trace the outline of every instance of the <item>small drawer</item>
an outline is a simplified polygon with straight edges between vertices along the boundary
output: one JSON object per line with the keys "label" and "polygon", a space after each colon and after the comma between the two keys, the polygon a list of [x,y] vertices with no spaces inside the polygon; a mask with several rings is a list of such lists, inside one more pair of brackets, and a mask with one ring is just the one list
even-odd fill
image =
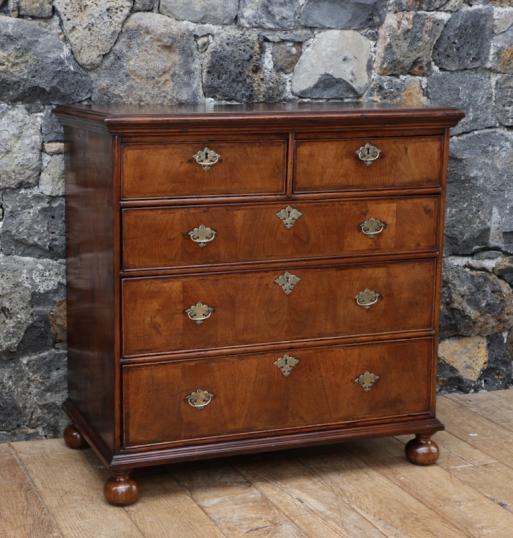
{"label": "small drawer", "polygon": [[152,198],[263,194],[284,192],[285,186],[286,160],[287,142],[279,140],[262,142],[258,141],[207,141],[181,143],[125,144],[122,151],[122,198]]}
{"label": "small drawer", "polygon": [[433,343],[430,338],[408,341],[340,347],[301,349],[279,352],[183,361],[172,363],[125,366],[123,370],[124,388],[124,440],[126,447],[193,440],[217,436],[243,435],[256,436],[279,430],[290,430],[307,426],[311,429],[342,426],[348,421],[427,413],[430,409],[430,376],[433,360]]}
{"label": "small drawer", "polygon": [[126,270],[192,266],[203,266],[216,264],[267,261],[289,259],[334,257],[361,254],[414,251],[436,249],[439,197],[419,197],[412,198],[352,200],[348,201],[271,203],[253,206],[235,205],[181,208],[159,208],[129,209],[123,211],[123,265]]}
{"label": "small drawer", "polygon": [[339,266],[324,268],[293,268],[239,273],[124,279],[122,284],[123,306],[123,351],[125,355],[139,355],[268,343],[301,339],[322,338],[432,329],[435,273],[435,259],[349,267]]}
{"label": "small drawer", "polygon": [[417,137],[396,137],[360,139],[335,139],[303,140],[297,142],[294,191],[301,192],[356,190],[364,190],[434,186],[441,182],[443,138],[435,136]]}

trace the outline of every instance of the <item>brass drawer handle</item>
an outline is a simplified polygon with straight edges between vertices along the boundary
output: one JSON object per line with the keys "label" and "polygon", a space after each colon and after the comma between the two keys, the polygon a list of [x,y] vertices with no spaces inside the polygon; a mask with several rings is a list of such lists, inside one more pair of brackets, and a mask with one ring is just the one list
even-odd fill
{"label": "brass drawer handle", "polygon": [[354,380],[355,383],[360,385],[364,391],[368,392],[372,389],[374,385],[380,378],[380,376],[366,370],[365,372],[356,377]]}
{"label": "brass drawer handle", "polygon": [[200,302],[195,303],[197,304],[191,306],[185,310],[185,312],[190,320],[194,321],[195,323],[200,324],[209,318],[215,310],[214,308]]}
{"label": "brass drawer handle", "polygon": [[206,147],[194,154],[193,157],[194,161],[200,166],[201,166],[204,171],[208,171],[212,167],[219,161],[220,157],[218,153],[211,149]]}
{"label": "brass drawer handle", "polygon": [[378,219],[372,217],[360,223],[359,227],[361,232],[365,235],[372,238],[382,233],[386,226],[386,223]]}
{"label": "brass drawer handle", "polygon": [[194,228],[187,233],[190,239],[200,247],[204,247],[215,239],[217,233],[216,230],[210,228],[202,224]]}
{"label": "brass drawer handle", "polygon": [[293,227],[296,222],[302,215],[300,211],[290,206],[288,206],[276,212],[276,216],[282,221],[285,228],[290,229]]}
{"label": "brass drawer handle", "polygon": [[300,361],[294,357],[287,354],[285,354],[276,360],[272,363],[279,368],[284,377],[288,377],[294,368]]}
{"label": "brass drawer handle", "polygon": [[185,399],[190,406],[197,409],[202,409],[209,405],[212,401],[215,395],[204,389],[198,388],[186,396]]}
{"label": "brass drawer handle", "polygon": [[361,307],[366,309],[370,308],[378,302],[381,297],[379,293],[368,288],[358,293],[355,297],[356,304]]}
{"label": "brass drawer handle", "polygon": [[369,143],[364,144],[366,145],[360,147],[356,152],[357,157],[367,166],[369,166],[375,161],[379,158],[382,152],[379,148]]}

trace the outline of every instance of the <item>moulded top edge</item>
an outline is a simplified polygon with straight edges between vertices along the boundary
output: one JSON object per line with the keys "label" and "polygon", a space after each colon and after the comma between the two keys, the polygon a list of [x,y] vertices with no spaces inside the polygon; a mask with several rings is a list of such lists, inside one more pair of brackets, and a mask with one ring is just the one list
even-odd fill
{"label": "moulded top edge", "polygon": [[412,124],[446,126],[454,126],[464,115],[463,111],[453,108],[427,107],[411,107],[366,103],[357,104],[331,103],[309,103],[300,103],[226,105],[205,103],[193,105],[147,106],[125,105],[60,105],[54,111],[59,117],[103,123],[109,130],[119,132],[151,128],[158,129],[172,128],[186,125],[193,126],[224,127],[237,124],[269,126],[275,124],[295,126],[301,124],[305,126],[321,123],[325,124],[370,125],[408,125]]}

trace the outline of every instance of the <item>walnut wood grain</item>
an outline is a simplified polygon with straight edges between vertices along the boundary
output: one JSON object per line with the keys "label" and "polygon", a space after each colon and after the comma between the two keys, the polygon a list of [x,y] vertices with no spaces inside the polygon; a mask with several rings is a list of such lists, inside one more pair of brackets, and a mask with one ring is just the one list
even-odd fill
{"label": "walnut wood grain", "polygon": [[[394,187],[439,185],[440,179],[442,159],[443,138],[418,136],[409,138],[393,137],[385,138],[345,139],[335,140],[331,138],[323,139],[296,141],[296,160],[294,182],[294,192],[333,191],[351,189],[374,189]],[[381,150],[381,156],[368,166],[356,156],[356,151],[367,143],[372,144]]]}
{"label": "walnut wood grain", "polygon": [[[129,366],[124,368],[124,382],[125,442],[127,446],[176,441],[237,433],[288,429],[314,425],[319,428],[349,420],[366,419],[427,412],[429,408],[431,341],[426,340],[362,346],[297,350],[292,354],[299,361],[287,377],[273,364],[281,355],[277,353],[262,354],[143,366]],[[202,409],[193,408],[185,400],[187,395],[199,387],[207,390],[214,395],[212,402]],[[367,371],[380,377],[367,392],[354,379]]]}
{"label": "walnut wood grain", "polygon": [[[230,194],[281,193],[285,191],[286,149],[286,141],[263,142],[259,141],[210,141],[206,139],[200,139],[192,143],[128,144],[122,147],[122,167],[123,171],[122,192],[123,198],[141,198],[174,197]],[[192,157],[205,146],[219,154],[219,161],[206,171]]]}
{"label": "walnut wood grain", "polygon": [[[84,439],[116,478],[107,484],[107,499],[122,504],[136,500],[137,488],[127,476],[134,467],[327,443],[373,436],[416,434],[424,440],[444,427],[435,416],[435,375],[444,205],[450,128],[464,115],[461,111],[447,108],[408,108],[310,103],[281,105],[149,107],[85,105],[56,107],[69,143],[66,184],[67,210],[69,397],[64,406],[75,428],[71,444]],[[184,234],[200,224],[216,228],[216,239],[201,249]],[[201,384],[216,395],[203,410],[193,409],[183,399]],[[215,307],[211,317],[199,325],[188,319],[183,310],[200,301]],[[360,235],[358,224],[370,215],[387,223],[384,232],[373,239]],[[192,159],[195,152],[207,146],[219,153],[221,160],[206,172]],[[367,167],[353,153],[368,141],[383,150],[379,159]],[[288,230],[274,214],[287,205],[299,208],[303,216]],[[377,303],[367,310],[356,305],[355,295],[367,287],[382,294]],[[273,281],[287,270],[301,279],[289,296]],[[286,352],[301,360],[287,377],[273,363]],[[368,369],[380,378],[368,392],[353,380]],[[410,459],[419,457],[415,446]]]}
{"label": "walnut wood grain", "polygon": [[[312,269],[288,267],[282,270],[243,273],[165,278],[125,279],[123,283],[123,354],[128,355],[165,352],[192,349],[204,349],[234,345],[322,337],[385,333],[390,331],[427,329],[432,327],[433,312],[434,268],[433,259],[408,262],[383,264],[348,268],[342,267]],[[210,318],[200,324],[190,320],[184,312],[190,306],[201,302],[216,309]],[[379,292],[382,298],[369,310],[356,305],[355,295],[366,288]],[[291,293],[287,296],[275,280],[286,271],[301,279]]]}
{"label": "walnut wood grain", "polygon": [[[361,254],[389,253],[436,249],[437,243],[438,197],[409,198],[314,202],[295,202],[254,205],[220,205],[166,209],[159,208],[123,210],[123,265],[125,269],[148,269],[187,266],[210,266],[226,263],[349,256]],[[215,239],[202,248],[188,236],[188,232],[202,224],[216,231]],[[383,232],[373,237],[367,236],[360,230],[360,224],[371,217],[382,220],[385,225]],[[290,206],[302,214],[288,229],[277,215],[279,211]]]}
{"label": "walnut wood grain", "polygon": [[109,447],[114,449],[115,419],[115,384],[116,366],[114,358],[115,334],[115,257],[113,248],[116,241],[113,225],[113,193],[111,184],[113,171],[112,141],[110,137],[94,131],[65,127],[65,138],[71,150],[66,156],[66,205],[67,293],[68,388],[69,396],[80,408],[83,414]]}
{"label": "walnut wood grain", "polygon": [[413,107],[365,103],[360,104],[322,103],[306,102],[308,103],[247,104],[241,105],[201,104],[170,106],[142,106],[117,104],[103,105],[96,104],[86,105],[61,105],[56,108],[56,113],[67,122],[85,121],[100,126],[113,133],[129,134],[133,133],[146,135],[170,131],[183,133],[192,132],[218,131],[225,132],[235,129],[240,132],[255,129],[271,132],[276,130],[301,129],[311,130],[315,128],[321,130],[331,127],[358,128],[371,126],[376,129],[417,130],[438,127],[450,127],[456,124],[464,115],[461,110],[439,107]]}

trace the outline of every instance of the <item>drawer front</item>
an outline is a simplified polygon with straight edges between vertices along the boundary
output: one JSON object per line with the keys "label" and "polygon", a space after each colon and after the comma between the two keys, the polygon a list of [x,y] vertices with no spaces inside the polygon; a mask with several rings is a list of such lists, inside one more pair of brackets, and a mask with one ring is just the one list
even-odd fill
{"label": "drawer front", "polygon": [[[222,142],[202,141],[187,143],[129,144],[124,146],[122,156],[123,178],[122,197],[129,198],[185,197],[215,195],[242,195],[284,192],[285,186],[286,156],[286,143],[280,140],[265,142]],[[205,154],[206,147],[211,153]]]}
{"label": "drawer front", "polygon": [[435,249],[437,243],[438,197],[423,197],[408,199],[367,200],[327,202],[303,202],[288,204],[270,204],[247,206],[223,206],[165,209],[131,209],[123,211],[123,257],[125,269],[159,268],[287,259],[343,256],[348,254],[411,251]]}
{"label": "drawer front", "polygon": [[391,263],[369,266],[296,269],[180,277],[128,279],[123,280],[123,349],[125,355],[131,355],[224,347],[313,338],[346,336],[432,328],[435,263],[432,259],[411,262]]}
{"label": "drawer front", "polygon": [[309,427],[324,427],[354,420],[374,419],[427,412],[430,406],[432,359],[432,341],[427,339],[390,343],[302,350],[195,360],[144,366],[128,366],[124,368],[124,411],[125,445],[132,446],[246,433],[256,435],[260,432]]}
{"label": "drawer front", "polygon": [[[436,185],[440,183],[442,160],[442,137],[427,137],[320,140],[297,141],[294,187],[294,191],[329,191],[415,187]],[[379,153],[363,149],[368,144],[378,149]],[[357,155],[362,147],[361,158]]]}

